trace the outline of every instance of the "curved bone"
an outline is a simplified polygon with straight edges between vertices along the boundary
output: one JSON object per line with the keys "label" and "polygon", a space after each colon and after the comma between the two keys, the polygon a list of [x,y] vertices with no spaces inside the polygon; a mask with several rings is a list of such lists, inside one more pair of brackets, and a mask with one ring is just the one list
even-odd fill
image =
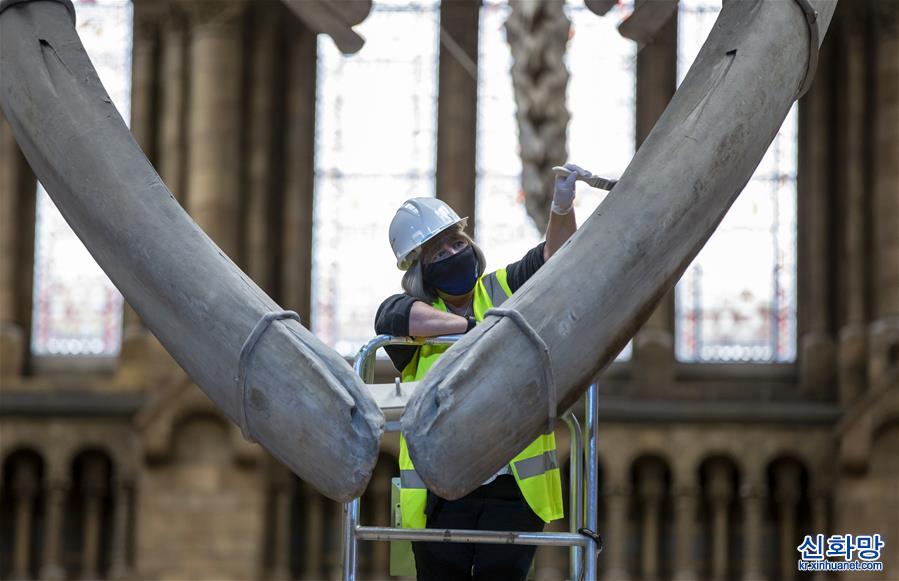
{"label": "curved bone", "polygon": [[370,12],[372,5],[371,0],[282,0],[308,27],[316,32],[328,34],[334,41],[340,51],[345,54],[353,54],[361,50],[364,44],[364,38],[353,30],[352,26],[362,22]]}
{"label": "curved bone", "polygon": [[[229,417],[238,422],[242,403],[236,380],[239,354],[246,338],[265,314],[281,308],[229,260],[178,204],[138,147],[105,91],[74,29],[69,0],[0,2],[0,101],[20,147],[62,214],[112,281],[185,371]],[[246,368],[247,425],[256,440],[300,476],[332,499],[346,501],[363,493],[376,461],[384,417],[360,380],[342,358],[293,320],[273,321],[258,342]]]}
{"label": "curved bone", "polygon": [[[558,412],[568,409],[648,317],[658,300],[671,288],[708,239],[754,171],[786,115],[806,74],[810,48],[808,23],[800,4],[778,0],[726,2],[711,34],[676,95],[612,192],[574,235],[502,308],[518,310],[549,347],[558,397]],[[491,316],[441,356],[414,393],[401,421],[416,469],[429,488],[444,498],[455,499],[474,489],[535,438],[547,424],[545,376],[535,345],[513,320]],[[822,39],[837,2],[816,1],[817,21]]]}
{"label": "curved bone", "polygon": [[638,42],[641,46],[650,43],[657,33],[668,21],[672,17],[676,15],[678,7],[678,0],[638,0],[635,5],[634,11],[619,25],[618,30],[622,37]]}

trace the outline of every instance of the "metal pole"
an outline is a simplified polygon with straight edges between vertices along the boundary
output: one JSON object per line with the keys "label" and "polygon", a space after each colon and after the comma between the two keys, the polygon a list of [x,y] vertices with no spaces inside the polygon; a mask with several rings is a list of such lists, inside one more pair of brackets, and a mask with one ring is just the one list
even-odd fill
{"label": "metal pole", "polygon": [[[359,519],[361,500],[357,498],[343,505],[344,515],[342,537],[343,567],[342,575],[344,581],[355,581],[357,573],[357,556],[358,542],[356,533]],[[354,371],[365,381],[370,381],[368,376],[373,375],[373,367],[371,361],[378,348],[390,341],[391,337],[382,335],[373,339],[361,348],[353,362]]]}
{"label": "metal pole", "polygon": [[[598,525],[597,507],[598,497],[598,468],[597,445],[597,417],[598,407],[597,384],[593,382],[588,389],[586,396],[585,427],[587,444],[586,449],[586,517],[585,528],[596,533]],[[597,581],[597,567],[598,547],[595,540],[590,537],[584,551],[585,559],[584,573],[586,581]]]}
{"label": "metal pole", "polygon": [[[358,557],[358,544],[359,540],[378,541],[395,540],[530,545],[571,546],[570,567],[573,580],[580,581],[585,573],[588,580],[596,581],[596,541],[576,531],[585,526],[584,510],[585,488],[584,458],[585,444],[581,427],[575,415],[569,411],[564,417],[571,433],[570,454],[570,533],[547,533],[422,529],[398,529],[387,527],[366,527],[359,524],[361,502],[360,497],[343,505],[344,514],[342,535],[343,581],[355,581],[357,577]],[[376,351],[380,348],[389,345],[448,345],[457,341],[463,336],[455,335],[426,338],[396,337],[381,334],[363,346],[357,354],[353,363],[354,371],[368,384],[374,380]],[[592,471],[586,474],[587,486],[587,527],[595,531],[596,521],[597,474],[595,447],[595,415],[590,413],[589,395],[593,394],[595,407],[595,383],[588,390],[587,428],[591,438],[586,442],[588,465]],[[582,568],[582,558],[587,564]]]}
{"label": "metal pole", "polygon": [[343,536],[343,581],[355,581],[357,570],[357,540],[356,531],[358,523],[360,500],[357,498],[350,502],[343,505],[344,513]]}
{"label": "metal pole", "polygon": [[594,541],[585,536],[575,533],[543,532],[511,531],[490,531],[455,529],[401,529],[385,527],[356,526],[356,536],[359,540],[374,541],[405,540],[413,541],[518,545],[555,546],[567,546],[573,544],[585,547]]}
{"label": "metal pole", "polygon": [[[584,456],[583,452],[584,446],[580,425],[574,413],[570,411],[563,417],[570,432],[569,483],[569,491],[570,495],[569,506],[569,529],[571,533],[576,533],[583,526],[584,504]],[[578,545],[571,545],[570,550],[569,563],[570,579],[577,581],[581,578],[582,548]]]}

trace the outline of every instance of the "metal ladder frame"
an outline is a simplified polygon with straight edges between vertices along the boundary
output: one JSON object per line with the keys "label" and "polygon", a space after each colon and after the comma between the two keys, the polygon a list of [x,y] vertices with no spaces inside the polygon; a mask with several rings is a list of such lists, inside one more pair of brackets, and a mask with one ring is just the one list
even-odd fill
{"label": "metal ladder frame", "polygon": [[[597,558],[603,547],[597,529],[598,469],[596,429],[598,404],[597,397],[597,385],[593,382],[586,392],[585,429],[587,438],[584,443],[580,424],[570,409],[563,417],[570,433],[570,473],[569,532],[519,532],[443,529],[405,529],[401,528],[364,526],[359,523],[361,498],[343,504],[342,556],[342,580],[357,581],[358,541],[391,541],[396,540],[531,545],[570,546],[570,579],[592,581],[597,580]],[[390,345],[450,345],[461,339],[462,335],[452,335],[426,338],[396,337],[389,335],[379,335],[362,347],[354,359],[354,370],[365,383],[372,383],[374,378],[374,356],[379,348]],[[386,421],[385,431],[400,431],[400,421]]]}

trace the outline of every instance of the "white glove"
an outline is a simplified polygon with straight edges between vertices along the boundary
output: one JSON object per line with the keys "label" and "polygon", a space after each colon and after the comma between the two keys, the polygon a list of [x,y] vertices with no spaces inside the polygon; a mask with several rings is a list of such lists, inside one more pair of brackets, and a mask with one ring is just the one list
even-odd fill
{"label": "white glove", "polygon": [[566,163],[563,167],[567,169],[572,173],[565,177],[556,176],[553,199],[551,208],[552,212],[561,215],[569,214],[572,208],[575,195],[575,182],[579,176],[586,178],[592,177],[592,173],[572,163]]}

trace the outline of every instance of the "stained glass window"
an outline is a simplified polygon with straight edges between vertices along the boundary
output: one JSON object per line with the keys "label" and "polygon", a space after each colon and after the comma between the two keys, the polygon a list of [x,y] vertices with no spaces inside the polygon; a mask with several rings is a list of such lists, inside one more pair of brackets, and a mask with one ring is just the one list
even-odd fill
{"label": "stained glass window", "polygon": [[[31,350],[37,356],[116,356],[120,348],[122,317],[122,297],[68,226],[43,188],[39,185],[37,193],[33,330]],[[132,6],[130,0],[75,1],[77,32],[115,106],[126,121],[130,119],[132,20]]]}
{"label": "stained glass window", "polygon": [[[793,362],[796,352],[796,182],[797,160],[797,113],[795,103],[757,170],[712,237],[687,270],[676,288],[676,351],[678,360],[696,362],[724,361],[773,362]],[[678,78],[682,80],[710,31],[720,10],[720,1],[704,0],[681,0],[679,19]]]}
{"label": "stained glass window", "polygon": [[320,34],[319,39],[315,186],[312,332],[344,355],[352,354],[373,335],[374,314],[383,298],[400,291],[401,272],[397,270],[386,232],[397,207],[408,197],[435,195],[437,73],[439,30],[439,6],[436,0],[405,2],[375,0],[371,14],[356,29],[367,41],[357,55],[343,56],[329,38]]}
{"label": "stained glass window", "polygon": [[[489,269],[499,268],[520,258],[543,238],[526,212],[520,178],[522,172],[511,73],[512,60],[504,28],[510,9],[506,1],[484,1],[480,16],[478,103],[476,229],[479,244],[485,249]],[[566,4],[566,13],[571,21],[571,31],[566,56],[566,65],[570,73],[567,102],[571,118],[568,131],[569,160],[600,175],[617,178],[622,174],[634,153],[635,66],[636,45],[618,34],[617,26],[629,9],[630,3],[620,3],[602,18],[592,13],[580,1]],[[578,182],[575,207],[580,225],[596,209],[607,193]],[[631,348],[629,343],[618,359],[628,359]]]}

